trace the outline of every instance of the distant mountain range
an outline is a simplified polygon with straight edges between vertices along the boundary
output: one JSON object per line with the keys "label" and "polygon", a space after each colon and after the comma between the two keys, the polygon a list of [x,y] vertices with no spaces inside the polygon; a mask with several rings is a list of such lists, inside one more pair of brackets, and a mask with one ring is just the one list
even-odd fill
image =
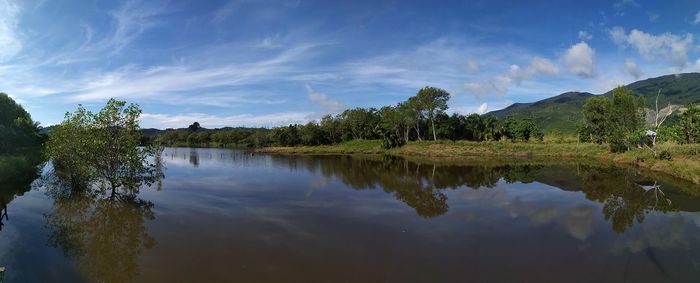
{"label": "distant mountain range", "polygon": [[[582,119],[581,109],[586,100],[595,95],[587,92],[567,92],[553,97],[530,103],[515,103],[503,109],[486,113],[492,114],[502,119],[511,115],[518,118],[531,117],[546,131],[556,131],[568,133],[575,132],[577,123]],[[659,108],[667,107],[669,102],[673,105],[684,105],[690,103],[700,103],[700,73],[684,73],[676,75],[669,75],[638,81],[627,85],[628,88],[645,98],[646,108],[653,109],[658,90],[662,91],[659,100]],[[600,95],[612,96],[612,90]]]}

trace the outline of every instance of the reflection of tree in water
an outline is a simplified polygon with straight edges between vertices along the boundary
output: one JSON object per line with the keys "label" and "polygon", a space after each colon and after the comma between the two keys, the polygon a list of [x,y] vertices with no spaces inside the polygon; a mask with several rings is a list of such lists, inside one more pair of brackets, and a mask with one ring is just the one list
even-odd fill
{"label": "reflection of tree in water", "polygon": [[640,185],[639,177],[634,170],[612,167],[579,166],[577,172],[571,167],[550,167],[543,171],[544,166],[531,164],[498,166],[476,165],[440,165],[412,162],[402,158],[389,156],[379,157],[335,156],[330,157],[317,156],[292,158],[275,157],[277,162],[282,162],[290,168],[306,168],[311,171],[319,171],[323,176],[336,178],[354,189],[381,189],[415,209],[417,214],[424,217],[432,217],[442,215],[448,211],[447,197],[444,190],[466,187],[474,189],[494,187],[500,179],[508,183],[519,182],[523,183],[538,182],[555,186],[570,191],[584,191],[588,199],[602,203],[604,217],[612,223],[613,229],[618,232],[622,232],[636,221],[640,224],[649,211],[672,211],[676,209],[661,187],[653,182],[646,186]]}
{"label": "reflection of tree in water", "polygon": [[349,156],[331,157],[302,157],[295,159],[283,159],[279,161],[290,163],[290,168],[305,167],[312,171],[320,171],[325,177],[335,177],[354,189],[375,189],[380,188],[414,209],[418,215],[425,217],[433,217],[441,215],[448,211],[447,197],[444,192],[445,189],[455,189],[466,186],[476,189],[483,187],[494,187],[499,180],[503,178],[507,182],[532,182],[542,167],[533,165],[492,167],[484,166],[464,166],[425,164],[409,161],[400,157],[385,156],[381,158],[361,158]]}
{"label": "reflection of tree in water", "polygon": [[11,201],[27,192],[31,189],[32,182],[40,176],[40,166],[43,162],[40,151],[37,149],[26,151],[19,155],[8,156],[4,155],[0,155],[0,232],[5,223],[2,221],[9,221],[9,214],[7,206]]}
{"label": "reflection of tree in water", "polygon": [[155,245],[155,240],[147,233],[146,220],[152,220],[156,217],[152,211],[153,204],[142,200],[135,199],[131,201],[117,200],[92,196],[87,194],[81,195],[74,194],[66,198],[60,197],[56,198],[51,211],[45,215],[46,225],[52,232],[49,237],[48,245],[62,250],[65,256],[76,259],[79,269],[92,280],[99,282],[131,282],[139,273],[138,257],[144,249],[149,249]]}
{"label": "reflection of tree in water", "polygon": [[611,221],[613,230],[617,232],[623,232],[635,223],[633,222],[642,223],[649,212],[656,211],[665,212],[678,210],[677,208],[665,194],[659,185],[655,182],[651,185],[645,186],[635,182],[635,174],[628,169],[612,168],[589,168],[582,170],[581,174],[583,177],[583,189],[588,199],[594,200],[603,204],[603,214],[606,220]]}
{"label": "reflection of tree in water", "polygon": [[198,151],[194,148],[191,148],[189,154],[189,163],[195,167],[199,167],[200,162],[199,155]]}
{"label": "reflection of tree in water", "polygon": [[[60,171],[55,171],[42,177],[41,184],[46,190],[48,196],[53,199],[52,209],[44,215],[46,225],[51,231],[48,241],[48,245],[62,250],[65,256],[76,260],[79,270],[94,282],[132,282],[140,272],[138,260],[140,253],[155,246],[155,239],[147,233],[147,221],[156,219],[152,210],[154,203],[138,198],[138,189],[128,193],[113,195],[95,183],[76,183],[64,177]],[[160,180],[165,177],[162,172],[163,162],[156,155],[154,183],[160,189]]]}

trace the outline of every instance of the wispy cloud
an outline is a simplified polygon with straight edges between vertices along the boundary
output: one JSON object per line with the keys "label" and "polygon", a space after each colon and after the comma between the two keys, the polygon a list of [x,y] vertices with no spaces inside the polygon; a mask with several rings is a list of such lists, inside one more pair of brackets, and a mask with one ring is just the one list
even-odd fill
{"label": "wispy cloud", "polygon": [[22,48],[22,43],[17,32],[18,21],[19,21],[18,17],[20,10],[20,8],[14,0],[0,0],[0,63],[7,60],[17,54]]}
{"label": "wispy cloud", "polygon": [[148,29],[153,27],[158,23],[154,19],[154,17],[161,15],[167,11],[169,1],[154,0],[146,1],[140,1],[132,0],[127,2],[118,9],[110,13],[115,22],[115,27],[113,33],[102,41],[98,43],[98,47],[108,49],[113,53],[117,53],[131,43]]}
{"label": "wispy cloud", "polygon": [[220,65],[199,66],[195,63],[190,65],[168,65],[143,68],[132,65],[125,66],[115,71],[93,77],[83,78],[83,84],[76,89],[70,99],[74,101],[93,101],[104,100],[112,97],[123,98],[148,97],[160,97],[167,99],[167,94],[189,91],[206,91],[211,88],[241,86],[283,79],[286,76],[300,72],[292,63],[304,58],[315,45],[305,45],[291,48],[270,57],[255,61],[232,63]]}
{"label": "wispy cloud", "polygon": [[588,32],[583,30],[578,32],[578,38],[583,41],[591,41],[589,40],[593,39],[593,35],[592,35]]}
{"label": "wispy cloud", "polygon": [[316,91],[308,84],[305,85],[305,90],[308,96],[308,99],[312,102],[319,104],[323,107],[323,114],[336,113],[346,108],[344,105],[338,101],[331,98],[327,95]]}

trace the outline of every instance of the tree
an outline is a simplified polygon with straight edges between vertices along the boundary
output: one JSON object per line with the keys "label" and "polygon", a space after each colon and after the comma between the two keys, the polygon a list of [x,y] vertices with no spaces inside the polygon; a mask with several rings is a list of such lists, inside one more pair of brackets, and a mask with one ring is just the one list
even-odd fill
{"label": "tree", "polygon": [[485,128],[482,119],[480,115],[474,113],[467,116],[464,122],[464,126],[465,134],[464,138],[471,141],[482,141],[484,136]]}
{"label": "tree", "polygon": [[39,145],[43,140],[43,136],[39,133],[38,124],[33,120],[28,112],[5,93],[0,93],[0,153],[7,153],[22,147],[33,147]]}
{"label": "tree", "polygon": [[416,94],[417,99],[416,103],[420,105],[420,109],[425,112],[426,116],[430,121],[433,134],[434,140],[437,140],[437,135],[435,131],[435,118],[437,114],[442,113],[448,108],[447,103],[451,95],[446,91],[440,88],[430,87],[426,86],[418,91],[417,96]]}
{"label": "tree", "polygon": [[596,96],[588,99],[583,106],[582,111],[584,121],[579,130],[579,136],[582,141],[594,142],[600,144],[607,142],[609,135],[608,130],[609,132],[610,115],[612,106],[609,99],[603,96]]}
{"label": "tree", "polygon": [[410,130],[414,122],[415,117],[413,107],[407,102],[402,102],[397,104],[396,109],[399,119],[398,121],[403,131],[405,141],[408,142],[410,138]]}
{"label": "tree", "polygon": [[194,122],[194,123],[189,126],[188,125],[188,130],[192,132],[195,132],[202,128],[198,122]]}
{"label": "tree", "polygon": [[613,90],[612,100],[602,96],[591,97],[587,100],[582,109],[584,120],[582,124],[579,128],[579,136],[582,141],[589,141],[599,143],[610,143],[611,151],[618,152],[629,150],[631,139],[642,127],[644,119],[644,114],[642,110],[644,103],[643,98],[638,96],[628,89],[624,87],[618,87]]}
{"label": "tree", "polygon": [[410,119],[412,126],[415,130],[417,137],[417,141],[422,141],[422,136],[420,131],[421,127],[421,122],[424,117],[424,107],[423,103],[417,96],[413,96],[408,99],[405,104],[407,117],[411,117]]}
{"label": "tree", "polygon": [[371,138],[373,134],[375,126],[378,124],[378,117],[376,113],[376,109],[372,108],[367,109],[358,107],[353,109],[347,109],[341,114],[342,120],[346,127],[352,135],[352,139],[362,139]]}
{"label": "tree", "polygon": [[680,113],[677,126],[677,133],[683,138],[683,142],[690,144],[695,143],[700,137],[700,107],[693,104],[689,104],[684,111]]}
{"label": "tree", "polygon": [[637,95],[633,92],[625,87],[618,87],[613,90],[612,103],[612,110],[609,116],[611,120],[608,125],[609,143],[613,152],[623,152],[629,150],[631,144],[629,138],[633,133],[637,132],[642,128],[644,121],[644,114],[642,110],[644,103],[643,98]]}
{"label": "tree", "polygon": [[139,146],[142,134],[139,124],[140,108],[134,104],[126,105],[126,102],[110,99],[102,110],[95,114],[88,111],[81,106],[73,113],[68,113],[65,119],[55,130],[50,133],[46,152],[55,164],[55,172],[57,176],[68,176],[72,184],[87,187],[92,183],[97,183],[101,192],[111,189],[111,198],[118,197],[132,198],[137,194],[141,185],[145,184],[149,185],[161,178],[160,172],[151,158],[160,154],[159,149],[153,146]]}

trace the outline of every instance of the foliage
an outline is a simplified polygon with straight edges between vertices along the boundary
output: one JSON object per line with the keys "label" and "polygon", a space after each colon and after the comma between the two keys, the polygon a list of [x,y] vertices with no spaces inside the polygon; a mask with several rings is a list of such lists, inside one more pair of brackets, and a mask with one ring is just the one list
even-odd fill
{"label": "foliage", "polygon": [[38,123],[33,121],[30,115],[22,106],[17,103],[5,93],[0,93],[0,153],[8,153],[12,152],[18,148],[37,146],[43,141],[43,137],[39,132]]}
{"label": "foliage", "polygon": [[679,142],[691,144],[700,141],[700,107],[693,104],[689,104],[683,112],[679,115],[678,120],[676,127],[676,132]]}
{"label": "foliage", "polygon": [[87,188],[96,183],[101,192],[111,189],[111,197],[118,196],[117,190],[121,190],[119,196],[132,197],[137,193],[142,184],[150,185],[163,176],[157,167],[157,160],[150,160],[160,154],[159,149],[151,145],[143,147],[139,146],[142,133],[139,126],[139,118],[141,111],[137,105],[111,99],[99,113],[92,113],[80,105],[74,113],[67,113],[64,121],[50,133],[46,152],[53,162],[55,175],[69,182],[70,186],[74,188]]}
{"label": "foliage", "polygon": [[188,125],[188,130],[194,132],[195,132],[201,129],[201,127],[199,123],[200,122],[194,122],[194,123],[189,126]]}
{"label": "foliage", "polygon": [[433,87],[426,86],[418,91],[417,95],[415,96],[416,100],[415,103],[420,104],[420,107],[424,113],[423,115],[430,121],[432,131],[434,140],[437,140],[437,135],[435,127],[435,117],[440,114],[444,113],[448,108],[447,103],[451,95],[446,91],[442,89]]}
{"label": "foliage", "polygon": [[640,141],[638,132],[642,129],[643,123],[643,98],[637,96],[631,91],[624,87],[618,87],[613,92],[612,99],[602,96],[592,97],[587,100],[582,109],[583,121],[579,128],[579,136],[582,141],[600,143],[608,143],[612,152],[623,152],[628,150],[634,143],[639,144]]}
{"label": "foliage", "polygon": [[[258,128],[229,128],[208,130],[201,128],[197,122],[184,129],[169,129],[154,139],[163,145],[178,146],[264,147],[269,146],[284,146],[288,147],[303,146],[333,145],[358,140],[381,140],[386,149],[398,147],[415,140],[422,141],[424,132],[431,132],[434,140],[441,139],[479,141],[499,141],[507,130],[499,119],[492,115],[482,116],[478,114],[463,115],[455,113],[449,116],[446,112],[450,94],[442,89],[431,87],[424,87],[414,96],[393,106],[385,106],[379,109],[371,108],[359,108],[348,109],[336,115],[325,115],[318,122],[314,121],[304,124],[291,124],[270,129]],[[513,140],[528,141],[532,138],[542,140],[542,131],[532,119],[512,119],[517,122],[511,126],[518,126],[509,130],[518,135]]]}

